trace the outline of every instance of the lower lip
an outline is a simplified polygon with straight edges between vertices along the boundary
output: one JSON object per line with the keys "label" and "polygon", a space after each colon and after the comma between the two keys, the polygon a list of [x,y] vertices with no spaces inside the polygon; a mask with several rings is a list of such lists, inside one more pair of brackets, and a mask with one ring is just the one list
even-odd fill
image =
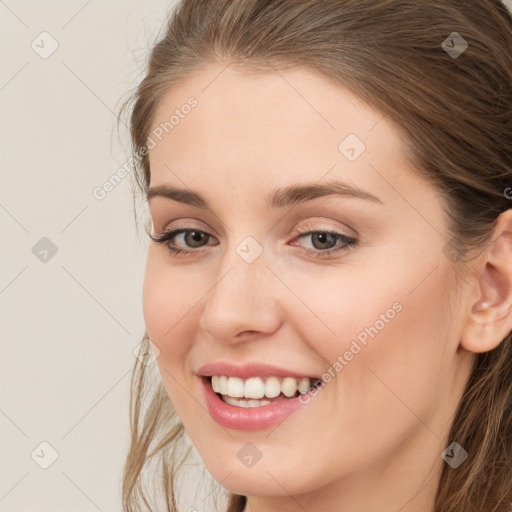
{"label": "lower lip", "polygon": [[213,389],[210,383],[210,379],[205,378],[201,378],[203,384],[206,401],[209,412],[213,419],[221,425],[227,428],[250,431],[253,430],[261,430],[276,425],[283,421],[291,414],[302,406],[299,397],[292,398],[263,406],[248,408],[233,406],[224,402]]}

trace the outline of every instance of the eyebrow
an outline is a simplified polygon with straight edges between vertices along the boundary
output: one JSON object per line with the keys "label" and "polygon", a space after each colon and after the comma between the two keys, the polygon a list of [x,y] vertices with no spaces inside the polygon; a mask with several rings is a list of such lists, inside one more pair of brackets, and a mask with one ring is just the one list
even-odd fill
{"label": "eyebrow", "polygon": [[[266,199],[267,205],[272,208],[282,208],[301,204],[324,196],[335,195],[349,197],[353,197],[382,204],[381,200],[372,194],[352,185],[339,181],[332,181],[320,183],[307,183],[297,184],[273,191]],[[191,205],[207,211],[213,212],[209,203],[199,194],[190,190],[178,188],[167,185],[161,185],[148,189],[147,202],[156,197],[161,197],[175,201]]]}

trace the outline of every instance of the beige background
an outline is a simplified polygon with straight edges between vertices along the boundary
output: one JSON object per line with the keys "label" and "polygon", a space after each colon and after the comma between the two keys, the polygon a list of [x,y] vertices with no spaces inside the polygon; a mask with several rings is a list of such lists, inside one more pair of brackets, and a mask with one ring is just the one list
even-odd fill
{"label": "beige background", "polygon": [[[0,305],[1,334],[0,429],[1,434],[0,511],[120,511],[121,472],[128,446],[129,379],[136,347],[144,331],[141,294],[147,242],[143,231],[136,233],[128,176],[100,201],[92,192],[123,166],[127,158],[127,138],[120,144],[115,129],[115,114],[123,98],[142,76],[147,51],[157,36],[173,0],[64,0],[30,1],[0,0],[0,36],[2,44],[2,65],[0,69],[0,148],[1,154],[0,213],[1,242]],[[202,499],[193,502],[190,494],[184,499],[184,510],[193,505],[203,511]]]}
{"label": "beige background", "polygon": [[[0,35],[2,42],[2,64],[0,68],[0,148],[1,156],[0,209],[0,323],[1,327],[0,394],[0,430],[1,434],[0,511],[119,511],[121,471],[128,446],[129,425],[128,418],[130,372],[134,361],[133,349],[140,343],[144,329],[141,301],[146,245],[144,230],[136,234],[131,195],[131,184],[129,176],[100,201],[92,193],[126,162],[127,138],[121,145],[115,129],[115,113],[127,92],[141,76],[148,47],[152,44],[172,3],[168,0],[0,1]],[[45,236],[58,250],[53,256],[47,245],[34,246]],[[53,449],[59,456],[46,470],[39,465],[50,463]],[[56,52],[47,56],[53,45],[58,44]],[[44,58],[30,47],[33,43]],[[44,440],[53,447],[39,446]],[[52,35],[38,37],[43,30]]]}

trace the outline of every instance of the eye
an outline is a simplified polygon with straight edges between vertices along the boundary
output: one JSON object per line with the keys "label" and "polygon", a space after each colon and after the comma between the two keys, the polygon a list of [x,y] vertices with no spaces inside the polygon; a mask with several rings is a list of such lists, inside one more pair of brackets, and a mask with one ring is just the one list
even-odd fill
{"label": "eye", "polygon": [[[155,236],[149,235],[154,242],[166,245],[171,254],[186,254],[198,252],[196,249],[201,247],[203,241],[212,238],[212,236],[204,231],[193,229],[194,228],[188,229],[184,228],[161,233]],[[183,240],[193,248],[191,249],[184,249],[174,244],[174,239],[180,235],[184,235]]]}
{"label": "eye", "polygon": [[204,244],[205,240],[207,241],[212,236],[203,231],[197,230],[180,230],[174,232],[174,234],[171,233],[171,238],[176,238],[183,235],[182,241],[184,241],[189,247],[194,248],[199,248]]}
{"label": "eye", "polygon": [[314,231],[300,231],[296,233],[298,239],[310,238],[313,249],[306,249],[307,256],[308,255],[321,258],[331,256],[332,254],[347,250],[351,247],[357,245],[357,239],[340,232],[329,230],[316,230]]}
{"label": "eye", "polygon": [[[181,256],[197,253],[202,246],[215,244],[203,243],[208,241],[214,237],[205,231],[192,228],[181,228],[176,230],[166,231],[155,236],[149,235],[154,242],[167,246],[168,250],[172,255]],[[307,255],[320,258],[327,257],[335,253],[347,250],[351,247],[357,245],[357,239],[340,232],[329,230],[318,230],[312,231],[298,231],[294,233],[295,239],[302,239],[307,237],[311,237],[313,248],[303,250]],[[182,240],[188,248],[184,248],[176,245],[175,240],[182,235]]]}

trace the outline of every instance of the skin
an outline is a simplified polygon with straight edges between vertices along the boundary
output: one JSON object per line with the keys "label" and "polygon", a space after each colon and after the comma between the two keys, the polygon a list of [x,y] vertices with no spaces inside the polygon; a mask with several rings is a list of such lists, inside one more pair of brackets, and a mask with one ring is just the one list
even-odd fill
{"label": "skin", "polygon": [[[193,95],[199,104],[150,151],[151,187],[165,184],[197,191],[211,204],[215,214],[158,196],[149,201],[153,234],[184,227],[209,233],[202,245],[180,234],[173,241],[180,247],[198,251],[191,255],[173,256],[163,244],[150,243],[143,289],[143,311],[149,337],[161,352],[157,361],[166,390],[188,434],[212,476],[227,489],[250,497],[245,511],[319,511],[360,512],[369,510],[412,512],[432,510],[446,445],[449,426],[471,370],[475,354],[495,347],[511,327],[498,288],[508,298],[510,276],[505,271],[492,273],[510,253],[510,240],[480,254],[470,278],[454,286],[455,272],[443,249],[448,234],[438,192],[425,182],[406,159],[400,129],[344,88],[311,71],[297,69],[257,75],[223,64],[211,64],[170,90],[160,100],[152,126],[156,127]],[[221,427],[209,415],[196,372],[204,364],[215,361],[266,362],[319,377],[350,348],[352,341],[398,302],[402,308],[309,403],[285,419],[279,426],[259,431],[244,432]],[[326,196],[292,207],[269,209],[264,200],[273,190],[303,182],[322,182],[339,179],[376,196],[380,202],[345,196]],[[299,238],[295,230],[304,232],[332,230],[357,238],[357,245],[324,258],[314,257],[323,247],[309,235]],[[352,163],[337,148],[350,132],[363,141],[367,149]],[[259,242],[263,253],[250,265],[236,253],[237,246],[249,235]],[[263,457],[249,469],[237,457],[237,452],[249,441],[259,449]],[[510,215],[499,226],[496,237],[510,231]],[[501,301],[501,310],[488,307]],[[485,318],[478,311],[484,302]]]}

